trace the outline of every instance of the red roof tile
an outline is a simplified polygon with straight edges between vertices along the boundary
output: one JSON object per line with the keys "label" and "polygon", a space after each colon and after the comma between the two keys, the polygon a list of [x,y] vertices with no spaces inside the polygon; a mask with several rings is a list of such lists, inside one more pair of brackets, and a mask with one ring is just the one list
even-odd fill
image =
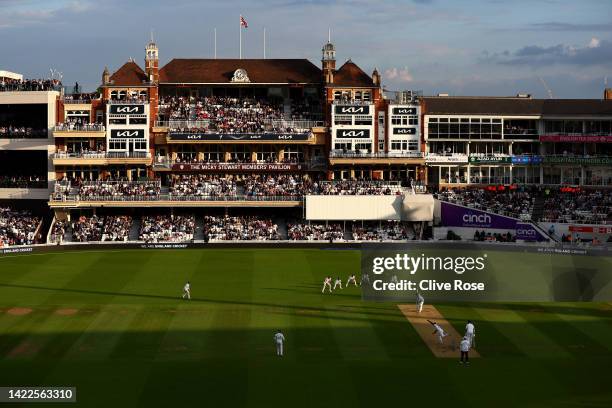
{"label": "red roof tile", "polygon": [[135,86],[144,85],[144,83],[148,81],[146,74],[135,62],[129,61],[117,70],[110,78],[111,86]]}
{"label": "red roof tile", "polygon": [[333,84],[334,86],[349,87],[375,87],[371,77],[349,59],[345,64],[344,64],[334,73]]}
{"label": "red roof tile", "polygon": [[320,84],[322,80],[321,70],[307,59],[173,59],[160,70],[160,83],[230,83],[235,71],[244,68],[251,83],[262,83],[266,84],[275,83],[282,84],[299,83]]}

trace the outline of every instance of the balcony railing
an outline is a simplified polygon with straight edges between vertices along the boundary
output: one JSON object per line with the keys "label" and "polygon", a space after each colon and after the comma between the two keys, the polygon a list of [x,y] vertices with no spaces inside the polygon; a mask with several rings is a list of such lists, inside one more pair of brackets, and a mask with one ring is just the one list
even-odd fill
{"label": "balcony railing", "polygon": [[347,151],[336,149],[330,151],[330,158],[424,158],[424,153],[422,152],[402,151],[404,152],[379,152],[357,151]]}
{"label": "balcony railing", "polygon": [[[192,120],[173,119],[162,121],[159,120],[154,124],[158,127],[170,128],[174,133],[183,131],[190,133],[212,133],[216,134],[221,133],[240,133],[238,132],[227,132],[221,129],[209,129],[210,120]],[[324,126],[324,121],[306,120],[287,120],[271,119],[261,121],[261,125],[265,128],[270,128],[260,133],[267,133],[274,132],[274,129],[283,129],[282,133],[286,133],[286,129],[291,129],[297,133],[303,133],[310,130],[314,127],[320,127]],[[253,132],[244,132],[247,133],[255,133]]]}
{"label": "balcony railing", "polygon": [[[167,157],[156,156],[152,166],[159,169],[171,169],[176,167],[183,166],[192,170],[216,170],[220,171],[227,170],[233,170],[248,171],[257,170],[264,171],[268,170],[272,171],[283,170],[305,170],[321,168],[326,166],[326,159],[322,157],[306,161],[286,161],[270,162],[266,161],[248,162],[221,162],[213,160],[194,161],[172,160]],[[262,168],[254,168],[260,166]]]}
{"label": "balcony railing", "polygon": [[150,158],[151,156],[150,152],[107,152],[103,151],[101,152],[58,152],[53,155],[54,159],[110,159],[135,158]]}
{"label": "balcony railing", "polygon": [[124,104],[147,104],[149,103],[148,99],[140,98],[131,98],[129,99],[120,99],[122,100],[114,99],[110,99],[106,102],[109,104],[115,105]]}
{"label": "balcony railing", "polygon": [[217,196],[193,195],[176,195],[168,194],[146,195],[93,195],[89,194],[85,195],[75,195],[56,193],[50,196],[51,202],[99,202],[103,201],[124,202],[148,202],[165,201],[188,202],[192,201],[199,202],[207,201],[224,202],[272,202],[277,201],[288,202],[303,201],[303,196],[299,195],[277,196],[253,196],[239,195]]}
{"label": "balcony railing", "polygon": [[55,131],[83,132],[96,132],[105,131],[105,125],[95,123],[91,124],[86,124],[58,123],[55,127]]}
{"label": "balcony railing", "polygon": [[44,130],[32,130],[23,132],[21,131],[4,131],[0,130],[0,139],[48,139],[48,132],[45,128]]}
{"label": "balcony railing", "polygon": [[333,106],[334,105],[353,105],[360,106],[373,105],[373,101],[354,100],[350,100],[336,99],[332,101]]}

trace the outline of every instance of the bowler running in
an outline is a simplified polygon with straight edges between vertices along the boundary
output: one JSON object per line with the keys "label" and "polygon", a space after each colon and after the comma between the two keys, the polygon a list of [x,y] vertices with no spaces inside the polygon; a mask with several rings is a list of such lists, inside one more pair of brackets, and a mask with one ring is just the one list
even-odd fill
{"label": "bowler running in", "polygon": [[428,320],[429,323],[433,326],[435,330],[434,329],[433,335],[437,335],[439,340],[440,344],[443,344],[443,339],[448,335],[440,325],[436,322],[435,322]]}

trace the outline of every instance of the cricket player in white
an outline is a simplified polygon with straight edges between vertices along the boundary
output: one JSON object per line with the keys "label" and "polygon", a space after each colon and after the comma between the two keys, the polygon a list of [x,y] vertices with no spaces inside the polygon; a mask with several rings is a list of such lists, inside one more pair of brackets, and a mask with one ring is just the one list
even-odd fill
{"label": "cricket player in white", "polygon": [[424,299],[422,295],[417,290],[417,295],[416,302],[417,312],[421,314],[422,310],[424,303]]}
{"label": "cricket player in white", "polygon": [[461,354],[460,363],[463,364],[469,364],[469,360],[470,340],[466,337],[464,337],[462,341],[460,343],[460,350]]}
{"label": "cricket player in white", "polygon": [[342,288],[342,282],[340,278],[338,276],[335,281],[333,289],[335,290],[337,286],[339,286],[341,290]]}
{"label": "cricket player in white", "polygon": [[443,344],[443,341],[444,337],[448,336],[448,332],[447,334],[444,330],[438,323],[429,321],[434,327],[435,329],[433,333],[435,335],[437,335],[439,340],[440,344]]}
{"label": "cricket player in white", "polygon": [[397,275],[393,275],[391,278],[391,282],[394,283],[398,284],[396,283],[398,283],[398,279]]}
{"label": "cricket player in white", "polygon": [[185,299],[183,298],[191,299],[190,288],[190,282],[188,281],[184,286],[184,292],[182,298]]}
{"label": "cricket player in white", "polygon": [[279,329],[274,336],[274,340],[276,344],[276,352],[277,356],[283,356],[283,346],[285,339],[285,338],[283,334]]}
{"label": "cricket player in white", "polygon": [[323,286],[322,293],[324,293],[326,288],[327,286],[328,288],[330,293],[332,292],[332,288],[331,283],[332,278],[328,276],[328,277],[325,278]]}
{"label": "cricket player in white", "polygon": [[472,321],[470,320],[469,319],[466,325],[466,332],[465,336],[469,341],[470,346],[474,346],[473,345],[475,334],[475,327]]}
{"label": "cricket player in white", "polygon": [[350,283],[352,283],[356,286],[358,286],[356,280],[356,278],[354,274],[351,274],[348,279],[345,287],[348,287]]}
{"label": "cricket player in white", "polygon": [[364,282],[368,284],[369,286],[370,282],[369,275],[366,273],[364,273],[361,278],[360,285],[360,286],[363,285]]}

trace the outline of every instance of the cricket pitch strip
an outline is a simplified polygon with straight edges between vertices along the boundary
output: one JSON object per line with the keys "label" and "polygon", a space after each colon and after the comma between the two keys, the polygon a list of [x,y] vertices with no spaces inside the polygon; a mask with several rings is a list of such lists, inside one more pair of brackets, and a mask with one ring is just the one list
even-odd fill
{"label": "cricket pitch strip", "polygon": [[[459,359],[459,343],[463,337],[440,313],[433,305],[425,305],[421,313],[417,313],[415,304],[408,304],[406,305],[397,305],[400,310],[415,329],[424,342],[435,356],[439,358],[455,358]],[[444,330],[448,335],[444,340],[444,344],[440,344],[437,335],[432,334],[434,329],[428,320],[437,322]],[[470,358],[477,358],[481,356],[473,347],[469,354]]]}

